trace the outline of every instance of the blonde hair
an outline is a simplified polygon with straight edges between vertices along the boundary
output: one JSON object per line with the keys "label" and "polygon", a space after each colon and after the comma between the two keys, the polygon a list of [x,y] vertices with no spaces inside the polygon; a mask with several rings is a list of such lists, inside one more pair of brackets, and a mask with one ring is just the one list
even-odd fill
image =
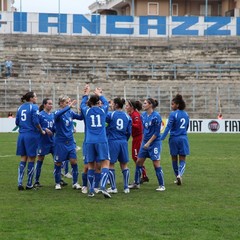
{"label": "blonde hair", "polygon": [[64,102],[68,99],[70,98],[66,95],[61,95],[58,100],[58,105],[60,105],[60,103]]}

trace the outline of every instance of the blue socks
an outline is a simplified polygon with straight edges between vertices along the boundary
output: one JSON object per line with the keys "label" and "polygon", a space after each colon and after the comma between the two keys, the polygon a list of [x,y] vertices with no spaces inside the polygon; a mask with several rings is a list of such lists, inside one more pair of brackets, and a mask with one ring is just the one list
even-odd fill
{"label": "blue socks", "polygon": [[103,190],[107,189],[106,188],[107,180],[108,180],[109,170],[108,168],[102,168],[101,173],[101,174],[100,189]]}
{"label": "blue socks", "polygon": [[99,184],[101,179],[101,173],[96,173],[95,171],[94,177],[95,175],[94,184],[94,188],[99,188]]}
{"label": "blue socks", "polygon": [[161,167],[157,167],[159,168],[155,168],[156,175],[159,183],[159,186],[164,186],[165,185],[164,182],[164,175]]}
{"label": "blue socks", "polygon": [[179,174],[181,177],[183,175],[185,171],[186,161],[184,160],[180,160],[179,165],[179,170],[178,168]]}
{"label": "blue socks", "polygon": [[180,160],[178,165],[178,161],[172,161],[172,166],[175,176],[181,175],[179,176],[182,176],[183,175],[185,171],[186,161],[184,160]]}
{"label": "blue socks", "polygon": [[20,161],[18,171],[18,186],[21,185],[22,185],[24,175],[26,164],[26,162],[22,161]]}
{"label": "blue socks", "polygon": [[62,166],[61,166],[64,172],[64,174],[67,174],[69,171],[69,160],[66,160],[62,162]]}
{"label": "blue socks", "polygon": [[137,164],[135,171],[135,184],[140,184],[140,180],[142,173],[142,166],[138,166]]}
{"label": "blue socks", "polygon": [[115,169],[109,169],[109,179],[112,190],[113,189],[117,188],[116,187],[116,180],[115,173]]}
{"label": "blue socks", "polygon": [[[111,188],[112,190],[117,188],[116,185],[116,180],[115,169],[109,169],[109,173],[108,176],[111,186]],[[127,189],[129,184],[129,175],[130,177],[129,169],[125,169],[123,170],[122,171],[123,177],[124,189]]]}
{"label": "blue socks", "polygon": [[30,187],[32,186],[32,181],[34,174],[34,162],[28,162],[28,168],[27,173],[28,175],[27,186]]}
{"label": "blue socks", "polygon": [[71,165],[72,167],[72,177],[73,185],[78,182],[78,173],[79,175],[78,170],[78,164],[73,164]]}
{"label": "blue socks", "polygon": [[82,173],[82,185],[86,187],[87,187],[87,181],[88,181],[87,177],[87,173]]}
{"label": "blue socks", "polygon": [[94,174],[95,170],[93,169],[89,169],[87,175],[89,186],[89,192],[92,193],[94,192]]}
{"label": "blue socks", "polygon": [[123,178],[124,185],[124,189],[127,189],[129,184],[129,180],[130,174],[128,167],[127,169],[122,170]]}
{"label": "blue socks", "polygon": [[175,176],[177,177],[179,173],[178,172],[178,161],[176,160],[177,161],[172,161],[172,166]]}
{"label": "blue socks", "polygon": [[35,182],[39,182],[40,174],[41,174],[41,170],[43,162],[43,161],[38,160],[36,165],[35,172]]}
{"label": "blue socks", "polygon": [[60,184],[61,178],[61,166],[54,165],[54,172],[55,182],[56,184]]}
{"label": "blue socks", "polygon": [[64,166],[64,172],[66,175],[69,171],[69,160],[66,160]]}

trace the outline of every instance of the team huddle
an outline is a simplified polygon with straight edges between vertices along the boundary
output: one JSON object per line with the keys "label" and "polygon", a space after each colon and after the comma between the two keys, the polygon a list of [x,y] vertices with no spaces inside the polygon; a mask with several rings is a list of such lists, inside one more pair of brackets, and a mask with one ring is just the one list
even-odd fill
{"label": "team huddle", "polygon": [[[21,99],[23,103],[18,109],[16,116],[16,124],[19,128],[16,154],[21,156],[18,171],[18,190],[24,190],[23,181],[25,169],[27,166],[27,178],[26,191],[41,187],[40,180],[41,170],[44,158],[47,154],[52,154],[54,161],[54,168],[55,190],[61,190],[65,183],[62,179],[62,169],[63,163],[70,162],[72,170],[72,188],[79,190],[90,197],[94,197],[96,193],[101,193],[106,198],[111,198],[111,194],[119,193],[116,185],[115,162],[119,162],[123,177],[123,192],[126,194],[130,193],[130,189],[139,189],[141,183],[149,181],[144,163],[147,158],[151,159],[156,173],[158,184],[156,191],[165,191],[164,175],[160,162],[162,143],[170,131],[169,146],[175,178],[175,183],[181,186],[186,164],[186,156],[190,154],[187,133],[189,122],[189,117],[185,110],[185,103],[181,95],[177,94],[172,100],[172,111],[169,116],[168,122],[163,134],[160,135],[162,119],[159,113],[155,109],[158,105],[157,101],[151,98],[147,98],[143,102],[118,98],[108,101],[102,94],[102,89],[97,87],[90,96],[91,89],[87,84],[84,89],[79,114],[71,109],[78,103],[67,96],[59,96],[59,110],[52,112],[53,102],[48,98],[43,99],[42,105],[38,108],[37,104],[37,97],[35,92],[28,92]],[[84,121],[85,128],[82,149],[84,164],[82,175],[82,187],[79,183],[79,172],[77,160],[76,143],[74,137],[74,120]],[[132,158],[136,165],[133,184],[129,184],[130,172],[128,166],[129,159],[128,140],[132,135]],[[106,188],[109,181],[110,187]],[[140,113],[143,108],[144,113]],[[34,167],[36,158],[37,162]]]}

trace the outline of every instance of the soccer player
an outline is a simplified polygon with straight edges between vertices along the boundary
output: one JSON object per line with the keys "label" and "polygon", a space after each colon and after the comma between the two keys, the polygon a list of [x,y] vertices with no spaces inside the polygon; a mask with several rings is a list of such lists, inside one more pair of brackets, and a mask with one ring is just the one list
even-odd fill
{"label": "soccer player", "polygon": [[87,182],[89,181],[87,179],[88,165],[86,157],[85,142],[85,137],[84,140],[82,144],[82,152],[83,160],[84,164],[82,174],[82,192],[83,194],[87,194],[88,192]]}
{"label": "soccer player", "polygon": [[38,149],[38,158],[35,171],[35,180],[34,187],[40,187],[42,186],[39,181],[41,170],[45,155],[49,154],[50,152],[53,156],[54,142],[53,143],[54,124],[54,120],[53,113],[51,113],[52,108],[53,104],[51,99],[47,98],[44,98],[42,104],[39,108],[39,122],[42,128],[46,133],[45,135],[41,135],[39,140]]}
{"label": "soccer player", "polygon": [[54,162],[55,164],[54,169],[55,183],[56,183],[55,187],[56,191],[61,189],[60,180],[61,182],[61,166],[63,161],[69,159],[72,169],[72,188],[78,190],[82,188],[78,183],[78,166],[77,161],[76,146],[73,135],[73,119],[83,120],[83,117],[70,109],[76,104],[76,100],[70,101],[70,98],[67,96],[60,96],[59,103],[60,109],[54,113],[54,119],[56,131],[55,135],[54,156]]}
{"label": "soccer player", "polygon": [[186,155],[189,155],[189,144],[187,135],[187,131],[189,126],[189,118],[188,113],[184,111],[185,107],[185,102],[180,94],[177,94],[172,100],[171,106],[173,111],[169,114],[168,122],[164,132],[161,137],[161,140],[164,140],[170,131],[169,145],[170,153],[172,160],[172,167],[177,180],[173,181],[178,185],[182,185],[182,177],[184,173],[186,164]]}
{"label": "soccer player", "polygon": [[71,179],[72,177],[71,173],[69,171],[69,160],[65,160],[62,164],[61,169],[62,167],[61,174],[63,177]]}
{"label": "soccer player", "polygon": [[[140,147],[142,142],[143,134],[143,127],[140,112],[138,111],[142,110],[142,104],[140,101],[128,100],[126,104],[126,109],[129,115],[131,116],[132,120],[132,158],[136,164]],[[142,169],[142,174],[141,183],[145,182],[149,182],[149,178],[148,178],[145,166],[143,164]]]}
{"label": "soccer player", "polygon": [[[53,112],[52,114],[51,112],[53,105],[52,100],[48,98],[44,98],[39,108],[39,112],[38,117],[39,115],[39,122],[42,128],[46,133],[45,135],[41,135],[38,143],[37,160],[35,171],[35,180],[34,187],[42,187],[42,186],[39,181],[41,173],[42,166],[44,159],[47,154],[52,154],[53,157],[54,149],[54,135],[55,129]],[[68,184],[62,180],[61,181],[61,185],[64,186]]]}
{"label": "soccer player", "polygon": [[106,119],[108,131],[108,143],[109,145],[110,159],[109,178],[111,186],[107,191],[110,193],[117,193],[118,191],[116,186],[116,182],[115,171],[114,166],[117,161],[119,161],[123,176],[124,188],[124,193],[129,193],[130,191],[128,186],[129,184],[129,170],[127,164],[129,162],[128,145],[128,140],[131,134],[132,125],[132,121],[129,115],[123,112],[123,107],[125,103],[125,99],[115,98],[113,101],[113,112],[109,113]]}
{"label": "soccer player", "polygon": [[40,133],[45,135],[45,131],[41,127],[39,123],[38,112],[38,106],[36,105],[37,99],[36,93],[31,91],[26,93],[20,100],[24,103],[18,108],[15,122],[19,129],[19,134],[17,142],[17,146],[16,155],[20,155],[21,158],[18,170],[18,190],[24,190],[23,184],[23,180],[25,168],[28,161],[28,168],[27,173],[28,177],[27,181],[26,190],[30,190],[34,188],[32,181],[34,173],[34,165],[37,153],[38,144]]}
{"label": "soccer player", "polygon": [[[88,197],[94,197],[94,181],[95,163],[98,159],[101,163],[101,173],[100,192],[107,198],[111,198],[111,196],[106,190],[106,184],[108,179],[109,169],[109,152],[107,139],[106,135],[106,131],[105,122],[109,106],[108,102],[104,96],[102,96],[102,91],[100,88],[96,88],[93,96],[92,94],[88,100],[88,96],[90,93],[90,89],[89,85],[85,85],[84,94],[80,107],[85,120],[86,126],[86,142],[85,146],[86,156],[88,164],[88,174],[89,192]],[[99,101],[103,102],[102,103],[102,107],[99,106]],[[88,106],[86,105],[88,101]]]}
{"label": "soccer player", "polygon": [[135,176],[135,180],[134,184],[130,185],[129,188],[136,189],[140,189],[140,180],[142,169],[143,163],[145,162],[146,158],[150,158],[152,160],[155,170],[159,185],[159,187],[155,190],[159,191],[163,191],[165,190],[163,173],[162,169],[160,165],[160,158],[161,148],[160,131],[161,127],[162,119],[159,113],[153,110],[158,106],[158,101],[151,98],[149,98],[143,101],[143,108],[145,111],[141,116],[143,124],[143,129],[144,127],[143,134],[144,134],[143,139],[136,164]]}
{"label": "soccer player", "polygon": [[[86,146],[85,148],[86,142],[86,124],[84,116],[83,115],[84,127],[85,127],[84,131],[85,135],[84,133],[84,139],[82,145],[82,152],[84,167],[83,165],[82,178],[82,192],[83,194],[87,194],[88,192],[88,180],[87,176],[88,170],[88,164],[86,156]],[[81,107],[80,110],[81,112]]]}
{"label": "soccer player", "polygon": [[[69,171],[69,160],[66,160],[62,162],[61,171],[61,175],[66,178],[72,179],[72,176],[70,172]],[[75,135],[76,131],[76,122],[73,122],[73,132]],[[80,148],[76,145],[76,150],[77,152]],[[75,143],[76,144],[76,142],[74,139]]]}
{"label": "soccer player", "polygon": [[[86,146],[86,126],[85,119],[83,119],[84,121],[85,131],[84,129],[85,134],[84,136],[84,140],[82,144],[82,152],[83,160],[84,164],[82,174],[82,192],[83,194],[87,194],[88,192],[88,188],[87,183],[88,185],[88,179],[87,175],[88,171],[88,164],[86,154],[87,154],[85,144]],[[94,192],[97,193],[99,192],[99,185],[101,178],[101,165],[99,161],[97,160],[96,159],[94,170],[95,168],[94,177]],[[102,105],[99,101],[99,106],[103,106]],[[80,110],[81,112],[81,109]]]}

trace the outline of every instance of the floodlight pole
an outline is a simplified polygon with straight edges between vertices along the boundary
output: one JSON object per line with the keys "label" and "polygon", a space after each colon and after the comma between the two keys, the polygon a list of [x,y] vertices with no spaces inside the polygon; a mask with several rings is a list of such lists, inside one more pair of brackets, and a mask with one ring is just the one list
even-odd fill
{"label": "floodlight pole", "polygon": [[132,0],[132,9],[131,13],[134,18],[135,12],[135,0]]}
{"label": "floodlight pole", "polygon": [[20,0],[20,32],[22,32],[22,0]]}
{"label": "floodlight pole", "polygon": [[205,17],[209,16],[208,15],[208,0],[205,0]]}
{"label": "floodlight pole", "polygon": [[172,16],[172,0],[170,0],[169,5],[169,16]]}
{"label": "floodlight pole", "polygon": [[99,5],[98,0],[96,0],[97,7],[96,8],[96,35],[98,35],[98,21],[97,23],[98,15],[98,9]]}
{"label": "floodlight pole", "polygon": [[61,21],[60,20],[60,14],[61,6],[60,6],[61,4],[61,0],[58,0],[58,24],[59,22],[58,34],[60,34]]}

